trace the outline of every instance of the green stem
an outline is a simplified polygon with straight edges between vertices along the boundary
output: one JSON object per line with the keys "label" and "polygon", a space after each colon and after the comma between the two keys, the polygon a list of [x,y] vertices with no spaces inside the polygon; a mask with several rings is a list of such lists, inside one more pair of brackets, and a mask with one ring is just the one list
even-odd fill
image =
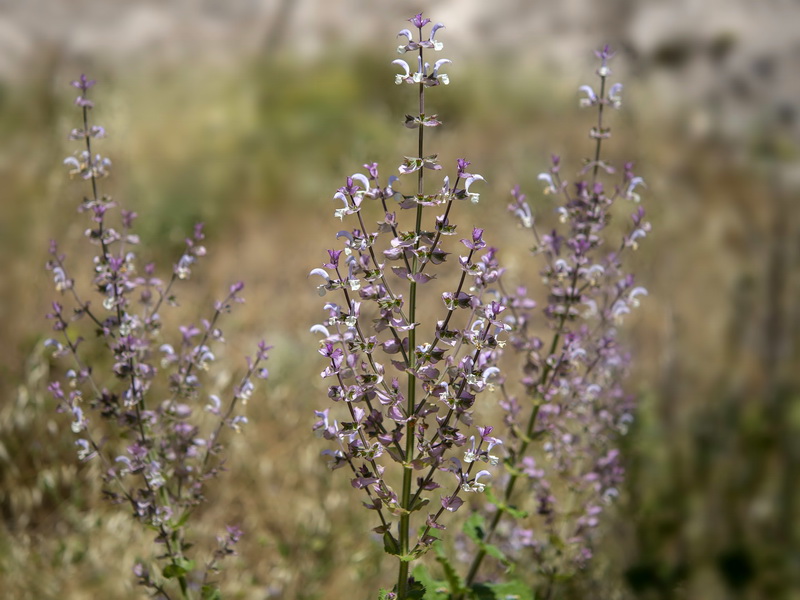
{"label": "green stem", "polygon": [[[409,341],[407,402],[406,413],[410,418],[406,425],[406,448],[401,499],[401,506],[404,510],[399,522],[399,541],[401,557],[398,573],[397,592],[397,600],[406,600],[408,592],[408,577],[410,562],[406,557],[409,551],[411,494],[413,475],[413,468],[411,464],[414,459],[414,431],[416,421],[413,417],[416,401],[416,376],[412,373],[416,366],[416,331],[413,326],[409,331]],[[415,323],[416,315],[416,300],[417,282],[412,280],[409,286],[409,324]],[[417,239],[416,245],[418,249],[422,222],[422,205],[418,203],[416,215],[415,232]],[[420,160],[424,155],[424,128],[420,126],[418,130],[418,156]],[[419,83],[419,115],[421,120],[425,112],[424,101],[424,83]],[[418,194],[422,196],[424,189],[424,167],[418,170]],[[415,275],[419,267],[419,259],[415,256],[412,262],[411,274]],[[419,55],[421,60],[423,51],[420,47]],[[419,33],[422,40],[422,31],[420,27]]]}
{"label": "green stem", "polygon": [[598,107],[598,115],[597,134],[595,150],[594,163],[592,175],[592,185],[596,182],[598,173],[600,156],[603,137],[603,114],[605,90],[606,77],[601,75],[600,100]]}
{"label": "green stem", "polygon": [[[524,455],[528,448],[538,415],[540,404],[536,403],[533,408],[525,431],[525,435],[515,456],[517,460]],[[470,586],[474,580],[486,554],[485,550],[481,548],[471,563],[466,579],[466,585]],[[491,521],[484,541],[489,544],[503,515],[506,511],[505,506],[500,506]],[[565,314],[561,318],[552,342],[548,356],[552,356],[558,346],[566,319]],[[510,500],[512,494],[519,476],[516,472],[511,475],[504,492],[504,505]],[[546,363],[540,379],[540,385],[544,385],[553,367]]]}

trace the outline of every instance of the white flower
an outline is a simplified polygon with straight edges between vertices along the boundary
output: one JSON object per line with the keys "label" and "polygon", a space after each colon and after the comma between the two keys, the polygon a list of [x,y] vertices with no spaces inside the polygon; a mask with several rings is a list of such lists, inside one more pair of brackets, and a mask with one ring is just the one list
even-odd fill
{"label": "white flower", "polygon": [[322,334],[326,338],[330,336],[330,332],[327,328],[320,324],[316,324],[311,327],[309,331],[312,333],[318,333]]}
{"label": "white flower", "polygon": [[485,182],[485,179],[480,175],[473,175],[466,180],[464,189],[472,203],[477,204],[479,201],[479,193],[470,193],[470,187],[474,181],[480,180]]}
{"label": "white flower", "polygon": [[442,23],[437,23],[432,27],[429,40],[433,45],[434,51],[441,51],[443,48],[443,43],[439,42],[435,39],[435,35],[438,30],[446,26]]}
{"label": "white flower", "polygon": [[479,479],[484,476],[491,476],[490,471],[482,470],[475,476],[474,480],[470,483],[468,482],[462,483],[461,488],[464,492],[476,492],[480,493],[484,491],[486,484],[479,482]]}
{"label": "white flower", "polygon": [[84,461],[88,460],[94,456],[93,450],[91,448],[88,441],[84,439],[79,439],[75,441],[75,445],[78,446],[78,456],[79,460]]}
{"label": "white flower", "polygon": [[638,243],[636,239],[646,237],[646,232],[643,228],[639,228],[634,230],[626,241],[626,246],[630,247],[634,250],[638,250]]}
{"label": "white flower", "polygon": [[370,184],[368,178],[364,175],[360,173],[356,173],[351,176],[351,179],[355,180],[362,184],[363,191],[367,194],[370,190]]}
{"label": "white flower", "polygon": [[597,97],[594,91],[589,85],[584,85],[579,88],[579,91],[584,92],[587,97],[580,99],[579,104],[582,107],[587,107],[591,106],[597,102]]}
{"label": "white flower", "polygon": [[449,78],[447,74],[439,74],[439,70],[443,65],[448,64],[453,62],[448,59],[440,59],[434,63],[434,67],[432,75],[432,78],[437,79],[444,85],[449,85]]}
{"label": "white flower", "polygon": [[520,219],[522,226],[526,228],[531,228],[533,225],[533,217],[529,206],[527,202],[523,202],[517,206],[514,212],[516,216]]}
{"label": "white flower", "polygon": [[610,89],[608,93],[608,98],[613,108],[618,109],[620,108],[622,103],[621,94],[623,87],[622,83],[615,83]]}
{"label": "white flower", "polygon": [[446,381],[442,382],[443,391],[439,394],[439,399],[444,402],[448,404],[449,396],[449,387],[448,383]]}
{"label": "white flower", "polygon": [[340,199],[343,203],[343,208],[337,209],[334,212],[334,216],[342,221],[344,216],[352,213],[347,197],[341,192],[337,192],[333,197],[335,199]]}
{"label": "white flower", "polygon": [[69,279],[66,274],[62,267],[57,266],[52,269],[56,290],[60,292],[72,288],[72,280]]}
{"label": "white flower", "polygon": [[209,363],[215,361],[215,355],[211,352],[209,346],[203,345],[196,348],[195,353],[198,368],[206,372],[209,368]]}
{"label": "white flower", "polygon": [[[397,35],[397,37],[403,36],[407,37],[409,43],[413,41],[413,37],[411,32],[407,29],[402,29]],[[397,50],[398,54],[404,54],[407,50],[407,44],[398,46]]]}
{"label": "white flower", "polygon": [[401,59],[397,59],[391,62],[399,66],[404,69],[404,74],[396,74],[395,80],[395,84],[399,85],[408,80],[410,76],[410,68],[407,62]]}
{"label": "white flower", "polygon": [[247,417],[241,415],[237,415],[232,419],[230,423],[230,427],[237,433],[241,433],[242,426],[248,423]]}
{"label": "white flower", "polygon": [[73,414],[74,420],[71,425],[71,428],[74,433],[78,433],[86,429],[87,424],[87,420],[84,416],[82,409],[78,406],[73,406],[71,410]]}
{"label": "white flower", "polygon": [[466,450],[464,454],[464,462],[471,463],[477,460],[477,455],[475,445],[475,437],[471,436],[469,440],[471,444],[471,449]]}
{"label": "white flower", "polygon": [[180,259],[175,268],[175,272],[179,279],[183,280],[188,279],[191,273],[190,267],[194,261],[194,257],[188,254],[184,254]]}
{"label": "white flower", "polygon": [[151,487],[155,489],[158,489],[163,486],[166,482],[160,470],[160,464],[154,460],[151,464],[151,469],[149,473],[145,476]]}
{"label": "white flower", "polygon": [[246,404],[252,395],[255,388],[254,384],[248,379],[243,382],[241,387],[238,391],[238,396],[241,400],[242,404]]}
{"label": "white flower", "polygon": [[636,287],[629,293],[628,301],[632,307],[640,307],[640,301],[637,296],[647,296],[648,293],[646,289],[642,287]]}
{"label": "white flower", "polygon": [[329,287],[331,280],[327,272],[320,268],[316,268],[309,272],[308,278],[312,275],[316,275],[322,277],[325,281],[325,283],[318,286],[317,288],[319,296],[325,296],[326,291]]}
{"label": "white flower", "polygon": [[540,173],[537,178],[537,179],[541,181],[545,181],[547,184],[544,191],[545,194],[556,194],[558,190],[557,189],[554,183],[553,176],[549,173]]}
{"label": "white flower", "polygon": [[625,198],[634,202],[639,203],[641,199],[640,195],[634,192],[635,188],[640,185],[645,186],[643,178],[638,176],[632,178],[629,183],[625,193]]}
{"label": "white flower", "polygon": [[209,395],[210,403],[211,404],[207,404],[204,408],[206,411],[216,415],[220,415],[221,399],[216,395]]}

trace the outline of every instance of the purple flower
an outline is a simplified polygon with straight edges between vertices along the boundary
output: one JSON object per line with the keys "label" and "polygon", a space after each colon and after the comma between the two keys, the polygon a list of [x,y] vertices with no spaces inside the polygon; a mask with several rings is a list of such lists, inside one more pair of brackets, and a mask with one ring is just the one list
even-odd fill
{"label": "purple flower", "polygon": [[624,86],[620,83],[615,83],[610,87],[608,94],[608,99],[613,108],[618,109],[621,107],[622,103],[621,93]]}
{"label": "purple flower", "polygon": [[422,17],[422,13],[415,14],[415,16],[408,20],[416,28],[420,29],[426,25],[431,22],[431,19],[425,18]]}
{"label": "purple flower", "polygon": [[609,45],[607,43],[603,48],[594,52],[595,56],[601,60],[601,66],[599,67],[597,72],[600,77],[607,77],[611,72],[607,65],[609,60],[614,57],[615,53],[611,50]]}
{"label": "purple flower", "polygon": [[580,101],[580,107],[589,107],[594,105],[597,103],[598,99],[594,91],[589,85],[584,85],[579,88],[579,91],[586,93],[586,98],[582,98]]}
{"label": "purple flower", "polygon": [[79,89],[85,93],[88,89],[92,87],[96,84],[96,80],[89,80],[85,74],[81,74],[78,80],[71,81],[71,85]]}
{"label": "purple flower", "polygon": [[[106,136],[104,127],[89,122],[91,103],[86,94],[96,83],[83,75],[71,84],[82,92],[75,102],[80,108],[81,127],[72,129],[68,138],[80,142],[80,150],[65,160],[70,175],[89,181],[78,210],[89,217],[86,236],[93,250],[87,269],[91,285],[79,290],[56,243],[52,241],[47,265],[58,293],[70,290],[68,306],[54,301],[49,317],[61,339],[47,341],[57,357],[68,353],[76,367],[64,372],[68,387],[55,380],[48,386],[63,413],[70,415],[70,428],[81,436],[75,442],[79,460],[86,461],[98,455],[108,467],[101,477],[107,496],[116,503],[128,502],[141,525],[156,532],[157,558],[166,567],[193,562],[189,530],[195,507],[205,500],[204,489],[219,472],[225,454],[223,426],[239,431],[248,420],[240,409],[254,392],[253,376],[264,378],[269,374],[264,365],[269,347],[261,341],[254,356],[247,359],[245,372],[238,384],[224,391],[227,401],[215,394],[209,394],[207,423],[197,422],[196,402],[211,381],[204,372],[213,370],[217,351],[216,345],[224,341],[220,320],[241,299],[242,281],[229,286],[225,299],[208,307],[211,314],[202,321],[202,328],[183,322],[177,312],[178,328],[163,326],[158,310],[165,304],[178,307],[176,288],[204,254],[202,223],[195,227],[167,282],[158,277],[153,263],[140,267],[136,244],[140,241],[133,229],[136,213],[123,209],[100,188],[100,178],[109,174],[111,161],[92,150],[92,145]],[[231,551],[241,532],[231,527],[212,560],[189,575],[200,582],[219,570],[218,561]],[[146,567],[139,562],[134,571],[140,583],[156,596],[166,593],[163,581],[153,582]],[[120,456],[109,455],[109,449],[125,444],[126,452]],[[91,347],[84,352],[83,338]]]}

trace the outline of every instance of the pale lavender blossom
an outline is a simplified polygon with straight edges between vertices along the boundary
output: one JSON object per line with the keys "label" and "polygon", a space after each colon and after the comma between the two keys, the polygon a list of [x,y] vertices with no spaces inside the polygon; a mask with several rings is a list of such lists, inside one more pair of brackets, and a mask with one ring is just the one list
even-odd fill
{"label": "pale lavender blossom", "polygon": [[[262,341],[234,390],[205,389],[213,384],[207,373],[213,371],[224,339],[218,321],[242,300],[243,282],[234,282],[199,325],[184,322],[176,331],[163,331],[161,312],[177,309],[176,284],[189,277],[206,252],[202,225],[196,226],[166,281],[156,277],[153,263],[139,267],[138,249],[139,237],[132,230],[137,213],[118,209],[116,202],[99,191],[100,179],[110,174],[111,161],[94,152],[92,143],[106,136],[105,128],[88,122],[94,104],[87,95],[95,83],[83,75],[71,84],[81,92],[75,103],[82,112],[82,127],[71,130],[69,138],[82,143],[83,148],[65,160],[70,176],[79,176],[90,184],[79,210],[90,218],[85,235],[96,251],[89,268],[92,286],[86,291],[78,289],[58,245],[52,241],[47,269],[52,273],[54,288],[65,300],[53,303],[48,316],[59,339],[48,340],[45,345],[54,350],[54,357],[70,355],[75,366],[63,373],[68,387],[55,380],[48,386],[61,411],[70,415],[70,429],[80,436],[75,442],[79,461],[102,460],[105,495],[114,502],[127,504],[135,518],[155,533],[158,550],[152,559],[162,565],[156,570],[139,561],[133,569],[138,581],[158,597],[188,597],[187,581],[201,581],[214,594],[215,586],[206,579],[219,570],[219,560],[231,553],[242,532],[230,526],[209,563],[191,562],[191,518],[196,507],[205,500],[205,489],[220,470],[224,453],[223,430],[241,431],[248,420],[241,410],[255,388],[253,380],[269,375],[263,365],[269,349]],[[210,399],[203,412],[196,402],[201,395]]]}
{"label": "pale lavender blossom", "polygon": [[[399,175],[382,184],[377,163],[365,163],[366,173],[353,173],[333,195],[335,217],[349,224],[337,237],[340,247],[326,250],[327,260],[309,272],[320,294],[326,294],[325,320],[310,329],[321,337],[319,353],[327,360],[320,375],[329,381],[329,407],[315,411],[314,431],[334,446],[324,451],[332,469],[349,466],[352,486],[366,496],[363,505],[375,515],[375,532],[383,536],[386,552],[399,558],[397,598],[407,599],[410,561],[426,552],[447,527],[446,516],[464,506],[463,494],[481,494],[487,487],[491,471],[473,469],[477,462],[496,467],[501,457],[490,453],[502,445],[490,426],[475,427],[473,412],[477,403],[487,402],[500,373],[495,365],[509,328],[501,319],[505,307],[496,286],[502,273],[494,249],[483,240],[483,228],[473,227],[458,250],[448,238],[456,233],[453,215],[460,201],[478,202],[481,174],[466,172],[470,162],[459,158],[452,173],[430,183],[431,175],[444,169],[436,154],[420,152],[421,156],[406,156],[396,170]],[[419,14],[409,20],[416,30],[404,29],[398,33],[405,43],[397,50],[414,58],[391,61],[399,69],[394,82],[418,86],[419,110],[407,116],[404,125],[418,131],[417,148],[423,148],[424,129],[442,124],[423,108],[427,89],[450,83],[445,68],[452,62],[446,58],[426,62],[425,53],[443,48],[434,35],[444,27],[438,22],[427,34],[423,30],[431,21]],[[457,276],[455,287],[444,293],[431,291],[431,282],[449,272]],[[422,309],[437,306],[438,317]],[[430,513],[422,509],[428,504],[439,507]],[[393,488],[398,477],[404,481],[399,489]],[[415,541],[411,535],[422,528]],[[448,472],[456,481],[441,475]]]}
{"label": "pale lavender blossom", "polygon": [[[508,382],[504,383],[501,405],[505,412],[508,477],[505,484],[504,502],[515,499],[530,513],[525,519],[500,502],[490,520],[483,542],[493,541],[520,560],[533,560],[546,572],[564,572],[570,565],[581,567],[591,558],[594,535],[604,506],[616,497],[625,472],[617,445],[632,419],[635,399],[622,388],[631,358],[618,339],[618,327],[648,293],[625,268],[624,259],[650,231],[638,191],[644,186],[643,178],[634,174],[632,162],[624,165],[621,181],[609,185],[601,178],[614,176],[618,170],[601,160],[601,144],[612,135],[603,120],[605,105],[620,108],[622,84],[615,84],[605,93],[612,51],[607,46],[596,53],[599,61],[600,92],[587,85],[581,86],[581,107],[596,107],[598,118],[590,133],[595,149],[574,183],[561,178],[561,157],[553,156],[550,168],[537,177],[545,186],[543,192],[560,200],[555,209],[561,227],[540,233],[530,205],[517,186],[509,210],[533,238],[534,253],[541,261],[541,275],[548,294],[542,303],[529,298],[525,287],[504,295],[511,349],[523,356],[522,392],[514,395]],[[626,211],[623,199],[638,204],[627,229],[617,240],[606,229],[614,212]],[[467,585],[475,581],[488,552],[481,546],[472,561],[466,579]],[[551,333],[545,336],[531,325],[544,318]],[[512,527],[498,527],[504,517],[519,519]],[[469,448],[464,459],[475,462],[475,452]]]}

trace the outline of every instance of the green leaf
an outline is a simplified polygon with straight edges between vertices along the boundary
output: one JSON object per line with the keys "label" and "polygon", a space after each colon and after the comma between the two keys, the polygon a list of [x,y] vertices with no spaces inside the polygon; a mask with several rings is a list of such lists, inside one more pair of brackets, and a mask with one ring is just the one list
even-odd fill
{"label": "green leaf", "polygon": [[420,582],[413,579],[410,582],[407,596],[409,600],[424,600],[426,589],[424,585]]}
{"label": "green leaf", "polygon": [[498,600],[493,590],[487,585],[483,583],[478,583],[471,586],[470,591],[470,597],[474,600]]}
{"label": "green leaf", "polygon": [[493,584],[488,584],[494,595],[497,600],[534,600],[534,592],[528,585],[521,581],[515,580],[506,582]]}
{"label": "green leaf", "polygon": [[447,582],[449,586],[450,592],[453,596],[464,594],[467,590],[464,582],[445,554],[441,543],[437,543],[433,545],[438,557],[435,559],[442,565]]}
{"label": "green leaf", "polygon": [[397,557],[400,553],[400,547],[398,542],[392,535],[389,531],[383,533],[384,549],[386,553]]}
{"label": "green leaf", "polygon": [[489,501],[491,503],[498,506],[502,506],[503,502],[499,500],[499,498],[495,495],[493,490],[493,486],[487,486],[484,491],[485,495]]}
{"label": "green leaf", "polygon": [[173,526],[174,529],[179,529],[185,525],[191,515],[191,511],[187,510],[182,514],[180,518]]}
{"label": "green leaf", "polygon": [[464,524],[463,529],[464,533],[480,546],[483,542],[483,538],[485,537],[485,519],[480,513],[472,513]]}
{"label": "green leaf", "polygon": [[410,552],[408,554],[400,555],[400,560],[404,562],[411,562],[417,559],[425,554],[429,551],[430,547],[424,545],[420,545],[414,549]]}
{"label": "green leaf", "polygon": [[194,561],[189,560],[185,558],[178,558],[172,563],[165,566],[162,572],[163,576],[168,579],[182,577],[192,570],[195,565]]}
{"label": "green leaf", "polygon": [[412,507],[411,507],[409,512],[414,512],[419,510],[426,506],[431,501],[427,498],[418,497],[416,501]]}
{"label": "green leaf", "polygon": [[378,600],[387,600],[389,596],[388,596],[391,592],[391,590],[381,589],[379,592]]}
{"label": "green leaf", "polygon": [[485,530],[485,520],[483,516],[477,513],[473,513],[467,520],[464,525],[464,533],[475,542],[478,547],[492,557],[500,561],[504,566],[508,567],[512,564],[497,546],[492,545],[485,542],[486,533]]}
{"label": "green leaf", "polygon": [[432,577],[424,565],[418,565],[412,572],[414,579],[420,583],[425,588],[425,593],[421,600],[448,600],[450,596],[447,584],[444,580],[437,580]]}
{"label": "green leaf", "polygon": [[562,538],[554,533],[549,536],[549,543],[555,548],[560,551],[565,550],[565,544]]}
{"label": "green leaf", "polygon": [[504,511],[514,518],[519,519],[527,518],[528,513],[505,503],[495,496],[492,487],[486,487],[485,493],[490,503],[497,505],[498,509]]}
{"label": "green leaf", "polygon": [[506,566],[511,563],[508,559],[498,547],[492,544],[482,543],[481,548],[486,551],[487,554],[500,561]]}
{"label": "green leaf", "polygon": [[180,577],[186,575],[187,571],[181,567],[175,564],[169,564],[164,567],[162,573],[165,578],[170,579]]}
{"label": "green leaf", "polygon": [[505,505],[504,507],[507,513],[516,519],[522,519],[527,518],[529,514],[528,512],[509,505]]}
{"label": "green leaf", "polygon": [[222,595],[220,590],[214,586],[210,585],[205,585],[202,587],[201,596],[202,600],[222,600]]}

